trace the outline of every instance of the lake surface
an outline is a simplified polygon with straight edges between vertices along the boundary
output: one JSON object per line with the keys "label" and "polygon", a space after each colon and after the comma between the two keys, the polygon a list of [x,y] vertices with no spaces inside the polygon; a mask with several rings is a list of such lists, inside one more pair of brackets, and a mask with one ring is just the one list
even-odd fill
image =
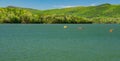
{"label": "lake surface", "polygon": [[[57,25],[57,24],[52,25],[48,24],[47,25],[31,24],[26,24],[28,25],[22,24],[1,24],[0,27],[0,61],[120,61],[120,25],[116,24],[94,24],[65,24],[61,24]],[[64,28],[64,27],[65,25],[69,27],[65,29]],[[111,30],[113,31],[110,31]]]}

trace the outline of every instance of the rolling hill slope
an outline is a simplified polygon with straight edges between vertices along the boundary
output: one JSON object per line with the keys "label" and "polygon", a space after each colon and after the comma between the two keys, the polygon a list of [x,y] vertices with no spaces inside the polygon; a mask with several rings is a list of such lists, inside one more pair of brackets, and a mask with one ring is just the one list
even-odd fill
{"label": "rolling hill slope", "polygon": [[115,24],[120,24],[120,5],[118,4],[119,5],[114,5],[107,3],[105,4],[103,4],[95,6],[81,6],[66,8],[56,9],[42,10],[27,8],[17,7],[13,6],[9,6],[4,8],[0,8],[0,23],[44,23],[48,24],[47,23],[49,24],[60,23],[58,24],[65,23],[71,24],[76,23],[74,24],[79,23],[99,23],[112,24],[110,23]]}

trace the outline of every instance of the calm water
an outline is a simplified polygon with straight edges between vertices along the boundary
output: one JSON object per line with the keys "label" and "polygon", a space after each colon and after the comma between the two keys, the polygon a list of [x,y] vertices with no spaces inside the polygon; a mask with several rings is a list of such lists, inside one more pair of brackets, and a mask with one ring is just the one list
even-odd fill
{"label": "calm water", "polygon": [[[108,25],[101,24],[101,25],[96,24],[90,25],[80,25],[82,24],[74,25],[66,25],[69,27],[66,29],[63,28],[64,25],[35,25],[27,24],[29,25],[22,24],[17,25],[3,24],[4,25],[0,25],[0,61],[120,61],[120,25],[113,25],[115,24],[110,25],[106,24]],[[113,29],[113,32],[109,32],[110,29]]]}

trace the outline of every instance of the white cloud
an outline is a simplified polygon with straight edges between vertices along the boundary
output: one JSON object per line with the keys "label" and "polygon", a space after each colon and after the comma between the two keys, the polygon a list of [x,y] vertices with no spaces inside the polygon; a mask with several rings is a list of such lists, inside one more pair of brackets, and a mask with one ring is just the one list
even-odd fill
{"label": "white cloud", "polygon": [[55,5],[52,7],[57,8],[66,8],[79,6],[81,5]]}
{"label": "white cloud", "polygon": [[76,6],[60,6],[63,8],[75,7]]}
{"label": "white cloud", "polygon": [[97,4],[94,3],[92,4],[89,5],[91,6],[95,6]]}
{"label": "white cloud", "polygon": [[102,3],[98,2],[95,2],[89,5],[91,6],[95,6]]}

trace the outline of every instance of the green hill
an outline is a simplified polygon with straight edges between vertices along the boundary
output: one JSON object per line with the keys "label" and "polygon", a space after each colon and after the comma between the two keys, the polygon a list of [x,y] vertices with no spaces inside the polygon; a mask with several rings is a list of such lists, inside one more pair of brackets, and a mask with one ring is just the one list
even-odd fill
{"label": "green hill", "polygon": [[34,14],[40,14],[41,12],[41,10],[29,8],[18,7],[14,6],[8,6],[5,8],[13,8],[20,9],[27,10]]}
{"label": "green hill", "polygon": [[83,6],[78,7],[66,8],[60,9],[46,10],[42,13],[44,14],[67,14],[79,16],[91,18],[96,17],[120,17],[120,5],[113,5],[106,3],[108,4],[104,4],[96,6],[85,6],[87,7]]}
{"label": "green hill", "polygon": [[74,24],[72,23],[99,23],[112,24],[116,23],[114,24],[120,24],[120,5],[114,5],[107,3],[105,4],[103,4],[95,6],[81,6],[66,8],[56,9],[44,10],[40,10],[28,8],[24,8],[12,6],[9,6],[5,8],[0,8],[0,23],[50,23],[48,24],[54,23],[52,24],[57,23],[66,23],[70,24],[70,23]]}

